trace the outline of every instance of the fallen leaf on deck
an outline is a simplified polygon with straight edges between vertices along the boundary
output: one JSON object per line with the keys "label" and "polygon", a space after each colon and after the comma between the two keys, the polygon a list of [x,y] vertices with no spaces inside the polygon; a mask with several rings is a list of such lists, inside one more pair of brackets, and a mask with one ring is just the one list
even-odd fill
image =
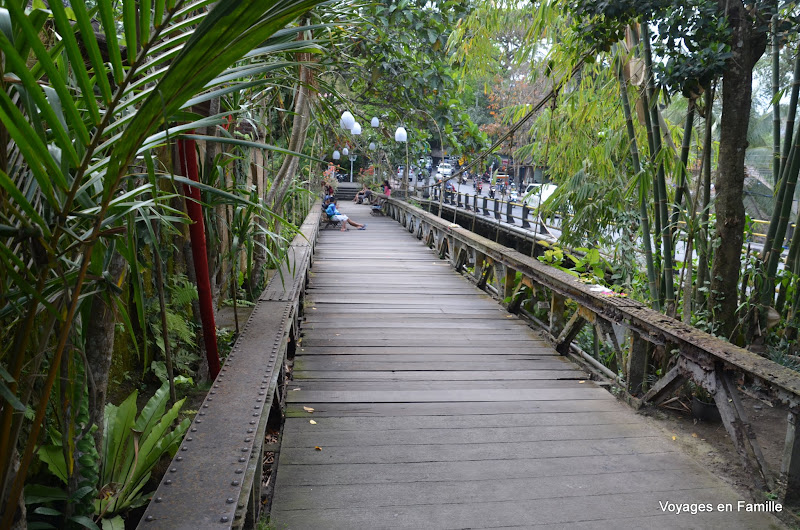
{"label": "fallen leaf on deck", "polygon": [[303,408],[306,412],[311,413],[315,412],[314,411],[314,408],[310,408],[310,407],[303,406]]}
{"label": "fallen leaf on deck", "polygon": [[581,380],[580,379],[579,384],[583,384],[587,381],[584,380]]}
{"label": "fallen leaf on deck", "polygon": [[698,436],[696,433],[692,433],[692,437],[695,438],[699,437]]}
{"label": "fallen leaf on deck", "polygon": [[673,435],[672,438],[673,441],[677,440],[677,437]]}
{"label": "fallen leaf on deck", "polygon": [[315,450],[320,451],[323,449],[319,446],[315,446]]}
{"label": "fallen leaf on deck", "polygon": [[298,391],[302,389],[298,387],[297,388],[293,388],[292,391]]}
{"label": "fallen leaf on deck", "polygon": [[313,425],[315,425],[318,423],[314,420],[310,420],[309,423]]}

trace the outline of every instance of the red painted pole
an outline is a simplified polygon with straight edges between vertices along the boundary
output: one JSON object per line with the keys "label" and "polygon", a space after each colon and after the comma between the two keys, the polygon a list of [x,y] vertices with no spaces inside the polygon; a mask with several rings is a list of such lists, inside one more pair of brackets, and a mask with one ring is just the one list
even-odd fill
{"label": "red painted pole", "polygon": [[[217,344],[215,321],[212,299],[206,248],[206,243],[200,191],[197,187],[184,185],[187,212],[191,220],[190,229],[191,244],[197,284],[201,319],[209,369],[210,378],[214,381],[220,370],[220,362]],[[194,140],[180,139],[178,145],[180,168],[182,174],[195,182],[199,182],[198,171]]]}

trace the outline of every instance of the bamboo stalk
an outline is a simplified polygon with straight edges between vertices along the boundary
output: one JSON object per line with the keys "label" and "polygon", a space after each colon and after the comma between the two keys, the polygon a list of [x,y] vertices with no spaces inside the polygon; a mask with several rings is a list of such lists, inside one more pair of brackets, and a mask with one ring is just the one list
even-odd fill
{"label": "bamboo stalk", "polygon": [[694,305],[698,308],[705,306],[705,296],[700,288],[705,286],[709,278],[709,266],[710,256],[708,250],[709,241],[708,228],[709,215],[708,208],[710,201],[711,170],[712,154],[712,140],[713,106],[715,87],[710,83],[706,90],[705,128],[703,146],[702,173],[703,190],[700,228],[706,237],[706,243],[698,253],[697,278],[697,287]]}
{"label": "bamboo stalk", "polygon": [[780,161],[781,151],[781,135],[780,102],[778,96],[780,85],[780,49],[779,44],[780,38],[778,30],[778,13],[772,15],[771,23],[772,39],[771,45],[772,59],[772,85],[773,111],[773,182],[777,186],[781,173]]}
{"label": "bamboo stalk", "polygon": [[[639,220],[642,236],[642,242],[645,252],[648,281],[653,309],[660,310],[660,304],[654,264],[652,244],[650,236],[650,226],[647,208],[646,195],[640,182]],[[630,150],[633,168],[636,175],[641,177],[641,166],[629,98],[627,90],[627,86],[621,62],[618,65],[618,75],[620,86],[620,91],[626,123],[626,127],[630,142]]]}

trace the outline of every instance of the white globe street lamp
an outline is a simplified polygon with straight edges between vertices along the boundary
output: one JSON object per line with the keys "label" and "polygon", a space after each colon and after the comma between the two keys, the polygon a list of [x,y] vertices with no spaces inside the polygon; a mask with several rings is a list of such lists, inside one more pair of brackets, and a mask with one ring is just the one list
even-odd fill
{"label": "white globe street lamp", "polygon": [[342,155],[347,156],[349,155],[349,151],[347,147],[346,147],[342,149]]}
{"label": "white globe street lamp", "polygon": [[376,148],[376,144],[373,142],[371,142],[368,147],[369,147],[370,150],[375,150]]}
{"label": "white globe street lamp", "polygon": [[353,115],[349,111],[345,111],[341,117],[340,122],[345,129],[351,130],[355,124],[355,119]]}
{"label": "white globe street lamp", "polygon": [[353,126],[350,132],[354,135],[359,135],[363,132],[362,131],[360,124],[356,122]]}
{"label": "white globe street lamp", "polygon": [[377,117],[373,117],[371,120],[371,126],[374,128],[376,128],[380,126],[380,122],[378,118]]}
{"label": "white globe street lamp", "polygon": [[395,136],[395,141],[400,142],[407,142],[407,132],[405,128],[401,126],[396,129]]}
{"label": "white globe street lamp", "polygon": [[340,158],[340,153],[338,150],[334,150],[333,155],[332,153],[332,158],[335,160],[339,160]]}

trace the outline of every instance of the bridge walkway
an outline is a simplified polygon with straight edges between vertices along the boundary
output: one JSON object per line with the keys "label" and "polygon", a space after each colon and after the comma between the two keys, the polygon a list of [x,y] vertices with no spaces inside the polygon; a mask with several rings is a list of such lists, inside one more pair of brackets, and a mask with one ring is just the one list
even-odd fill
{"label": "bridge walkway", "polygon": [[[392,219],[369,217],[367,207],[347,204],[339,207],[368,228],[363,231],[328,230],[320,235],[306,302],[302,341],[297,350],[275,485],[271,522],[275,529],[478,528],[768,528],[779,523],[771,515],[737,512],[738,493],[678,449],[670,434],[641,417],[564,358],[524,323],[462,277]],[[676,515],[662,510],[662,503],[710,503],[714,512]],[[733,512],[718,512],[719,503],[732,503]]]}

